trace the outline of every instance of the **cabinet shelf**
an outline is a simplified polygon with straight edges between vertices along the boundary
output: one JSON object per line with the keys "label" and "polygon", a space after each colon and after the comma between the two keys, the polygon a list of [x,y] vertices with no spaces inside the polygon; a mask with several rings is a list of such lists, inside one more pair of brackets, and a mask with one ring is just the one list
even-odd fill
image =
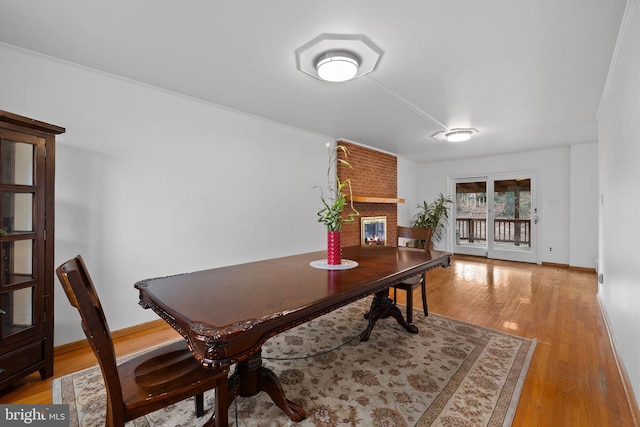
{"label": "cabinet shelf", "polygon": [[368,203],[378,203],[395,204],[404,203],[406,199],[400,198],[374,197],[369,196],[354,196],[350,199],[355,202]]}

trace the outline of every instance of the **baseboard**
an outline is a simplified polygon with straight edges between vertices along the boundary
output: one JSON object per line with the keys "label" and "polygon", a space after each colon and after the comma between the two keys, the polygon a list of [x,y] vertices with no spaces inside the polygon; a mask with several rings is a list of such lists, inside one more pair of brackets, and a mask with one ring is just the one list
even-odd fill
{"label": "baseboard", "polygon": [[604,305],[603,304],[598,293],[597,299],[609,338],[612,351],[616,365],[623,383],[623,386],[628,405],[632,414],[633,420],[634,421],[633,425],[638,427],[640,419],[640,410],[632,388],[631,383],[625,368],[619,356],[615,340]]}
{"label": "baseboard", "polygon": [[556,263],[546,262],[542,261],[541,264],[543,266],[553,267],[562,268],[569,268],[569,265],[567,264]]}
{"label": "baseboard", "polygon": [[572,266],[568,264],[564,264],[547,262],[542,262],[541,265],[544,266],[554,267],[561,268],[566,268],[570,270],[583,272],[587,273],[591,273],[595,274],[596,272],[595,268]]}
{"label": "baseboard", "polygon": [[573,266],[569,266],[569,269],[575,271],[587,273],[596,274],[596,269],[594,268],[581,267]]}
{"label": "baseboard", "polygon": [[[167,324],[163,319],[158,319],[152,321],[118,330],[111,333],[113,339],[125,337],[151,328],[168,326]],[[58,355],[85,348],[90,348],[87,339],[77,341],[54,347],[54,354]]]}

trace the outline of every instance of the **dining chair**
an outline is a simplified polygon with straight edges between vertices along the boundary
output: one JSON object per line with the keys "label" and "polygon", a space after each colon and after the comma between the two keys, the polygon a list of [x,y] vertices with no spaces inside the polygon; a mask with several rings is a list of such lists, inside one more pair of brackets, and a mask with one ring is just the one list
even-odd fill
{"label": "dining chair", "polygon": [[126,422],[191,397],[195,397],[196,414],[200,418],[204,413],[204,404],[203,393],[218,386],[226,386],[226,377],[229,370],[213,370],[202,367],[192,354],[184,340],[180,340],[149,351],[117,364],[112,338],[101,304],[83,259],[79,255],[57,267],[56,273],[72,306],[78,309],[82,320],[81,324],[88,341],[99,363],[107,392],[107,408],[105,425],[111,427],[123,427]]}
{"label": "dining chair", "polygon": [[[410,278],[401,283],[392,286],[394,289],[394,303],[396,303],[397,290],[402,290],[406,292],[406,319],[408,323],[412,323],[413,315],[413,293],[415,288],[421,286],[422,303],[424,315],[428,317],[428,310],[426,294],[426,271],[421,274]],[[432,228],[421,228],[398,226],[397,228],[398,240],[403,239],[409,239],[415,241],[415,247],[421,247],[428,250],[432,234]]]}

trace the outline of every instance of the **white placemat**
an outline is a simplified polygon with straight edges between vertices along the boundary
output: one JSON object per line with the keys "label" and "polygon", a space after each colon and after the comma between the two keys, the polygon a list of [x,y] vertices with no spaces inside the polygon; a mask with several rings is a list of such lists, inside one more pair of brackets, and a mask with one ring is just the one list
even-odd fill
{"label": "white placemat", "polygon": [[351,260],[343,259],[341,264],[328,264],[327,259],[320,259],[322,260],[317,260],[310,262],[310,266],[320,269],[331,270],[343,270],[355,268],[359,265],[358,262]]}

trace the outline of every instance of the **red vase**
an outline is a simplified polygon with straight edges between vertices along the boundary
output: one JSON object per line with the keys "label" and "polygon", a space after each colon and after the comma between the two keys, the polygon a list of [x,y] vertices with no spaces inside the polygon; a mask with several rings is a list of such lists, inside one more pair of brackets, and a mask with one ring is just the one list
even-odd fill
{"label": "red vase", "polygon": [[341,235],[341,231],[327,231],[327,263],[330,265],[341,265],[342,261]]}

